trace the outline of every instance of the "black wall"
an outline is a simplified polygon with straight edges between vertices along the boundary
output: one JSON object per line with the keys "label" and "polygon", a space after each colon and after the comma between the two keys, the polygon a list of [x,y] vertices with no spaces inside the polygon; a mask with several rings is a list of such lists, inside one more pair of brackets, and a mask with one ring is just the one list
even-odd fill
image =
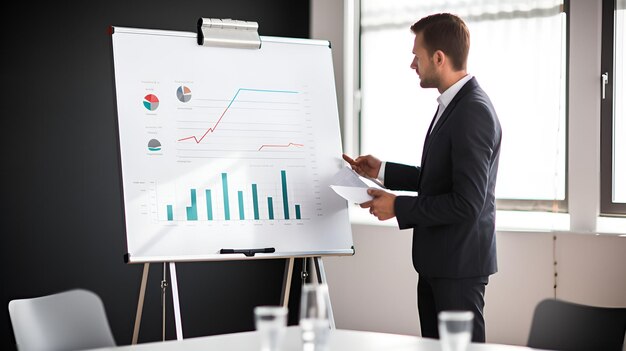
{"label": "black wall", "polygon": [[[277,0],[187,0],[128,0],[12,2],[13,11],[4,10],[0,49],[2,59],[1,130],[2,176],[0,200],[1,250],[0,282],[2,291],[0,327],[3,349],[15,349],[7,306],[11,299],[39,296],[74,288],[87,288],[102,297],[116,341],[121,345],[130,343],[143,265],[131,265],[123,263],[123,255],[126,251],[117,149],[115,105],[110,25],[195,32],[198,17],[223,18],[258,21],[260,35],[307,38],[309,34],[309,1]],[[257,260],[253,261],[189,263],[177,264],[183,325],[185,337],[254,330],[252,311],[257,304],[279,304],[285,260]],[[163,264],[152,263],[139,342],[161,340],[161,315],[160,284]],[[299,284],[299,262],[297,262],[290,306],[290,324],[295,324]],[[167,322],[168,339],[174,338],[174,325],[170,291],[168,289]]]}

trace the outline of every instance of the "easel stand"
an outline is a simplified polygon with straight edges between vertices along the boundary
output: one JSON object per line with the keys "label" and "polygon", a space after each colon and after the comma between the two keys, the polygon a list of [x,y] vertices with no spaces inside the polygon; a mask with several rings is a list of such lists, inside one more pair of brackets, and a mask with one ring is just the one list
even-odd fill
{"label": "easel stand", "polygon": [[[143,309],[146,288],[149,271],[150,263],[144,263],[144,267],[142,275],[139,297],[133,331],[132,344],[137,344]],[[180,308],[176,270],[174,261],[169,263],[172,285],[172,294],[175,318],[177,340],[182,340],[183,336],[182,329],[182,324],[180,314]],[[167,263],[163,262],[163,277],[160,285],[161,289],[162,319],[162,340],[165,341],[166,337],[166,293],[168,285],[167,278]]]}
{"label": "easel stand", "polygon": [[[315,271],[314,269],[317,284],[324,284],[328,285],[328,284],[323,264],[322,260],[323,259],[319,256],[304,258],[303,267],[303,283],[305,282],[306,262],[310,259],[314,265]],[[329,323],[331,329],[336,329],[332,307],[330,298],[329,296],[327,300],[328,310]]]}
{"label": "easel stand", "polygon": [[[175,262],[164,263],[163,264],[163,278],[160,285],[161,291],[162,313],[162,340],[165,341],[166,302],[166,290],[169,285],[167,281],[167,268],[169,264],[170,271],[176,335],[177,340],[183,340],[182,324],[176,269]],[[132,340],[132,344],[137,344],[142,316],[146,288],[149,271],[150,263],[144,263],[138,302]],[[304,284],[309,276],[307,269],[307,262],[309,259],[314,267],[315,281],[319,284],[327,284],[327,281],[321,256],[303,258],[302,284]],[[281,306],[288,306],[291,283],[293,276],[293,269],[295,258],[291,257],[286,259],[281,298]],[[335,329],[335,322],[330,299],[327,300],[329,321],[331,329]]]}
{"label": "easel stand", "polygon": [[[301,275],[302,285],[308,282],[310,276],[307,267],[307,263],[309,260],[315,269],[313,272],[317,284],[328,284],[321,256],[314,256],[312,257],[303,257],[303,265]],[[292,257],[287,259],[285,267],[285,272],[283,280],[283,285],[281,299],[281,306],[288,306],[289,300],[290,289],[293,276],[293,269],[295,258]],[[331,329],[335,329],[335,323],[330,298],[327,300],[329,321]]]}

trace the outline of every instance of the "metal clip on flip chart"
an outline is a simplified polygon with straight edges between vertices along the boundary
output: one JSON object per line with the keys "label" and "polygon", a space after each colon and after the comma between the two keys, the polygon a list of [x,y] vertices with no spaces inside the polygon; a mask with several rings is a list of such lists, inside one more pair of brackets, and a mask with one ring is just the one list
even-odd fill
{"label": "metal clip on flip chart", "polygon": [[258,23],[256,22],[228,19],[200,18],[197,25],[198,39],[198,45],[250,49],[260,49],[261,45],[261,40],[258,31]]}

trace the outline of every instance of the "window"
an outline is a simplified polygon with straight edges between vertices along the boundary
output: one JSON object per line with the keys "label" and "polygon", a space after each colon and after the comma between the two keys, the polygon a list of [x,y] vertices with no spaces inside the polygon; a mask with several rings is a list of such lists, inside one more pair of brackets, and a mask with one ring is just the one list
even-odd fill
{"label": "window", "polygon": [[468,68],[491,98],[501,121],[503,132],[503,138],[496,195],[499,209],[525,209],[555,211],[566,211],[566,61],[566,19],[563,0],[522,1],[518,0],[469,2],[463,1],[361,0],[360,71],[362,104],[360,119],[360,154],[372,154],[384,160],[419,165],[424,138],[437,106],[436,97],[440,94],[434,89],[425,90],[419,87],[419,79],[409,67],[413,57],[411,52],[414,37],[409,28],[419,18],[437,12],[452,12],[463,18],[469,27],[471,39]]}
{"label": "window", "polygon": [[626,96],[626,76],[624,67],[626,63],[626,0],[603,0],[602,66],[603,88],[601,120],[602,149],[601,170],[601,213],[605,215],[626,215],[626,108],[625,104]]}

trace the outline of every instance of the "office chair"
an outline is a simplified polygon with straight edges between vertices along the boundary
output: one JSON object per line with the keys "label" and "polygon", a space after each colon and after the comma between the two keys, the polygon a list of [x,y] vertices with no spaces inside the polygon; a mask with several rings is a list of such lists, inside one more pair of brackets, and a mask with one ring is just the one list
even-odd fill
{"label": "office chair", "polygon": [[612,350],[621,351],[623,346],[624,338],[626,331],[626,308],[616,308],[600,307],[578,304],[556,299],[545,299],[536,306],[533,317],[527,346],[536,348],[569,351],[580,350]]}
{"label": "office chair", "polygon": [[36,350],[43,351],[57,351],[116,346],[101,299],[93,292],[81,289],[71,290],[41,297],[11,300],[8,306],[17,346],[20,351]]}

